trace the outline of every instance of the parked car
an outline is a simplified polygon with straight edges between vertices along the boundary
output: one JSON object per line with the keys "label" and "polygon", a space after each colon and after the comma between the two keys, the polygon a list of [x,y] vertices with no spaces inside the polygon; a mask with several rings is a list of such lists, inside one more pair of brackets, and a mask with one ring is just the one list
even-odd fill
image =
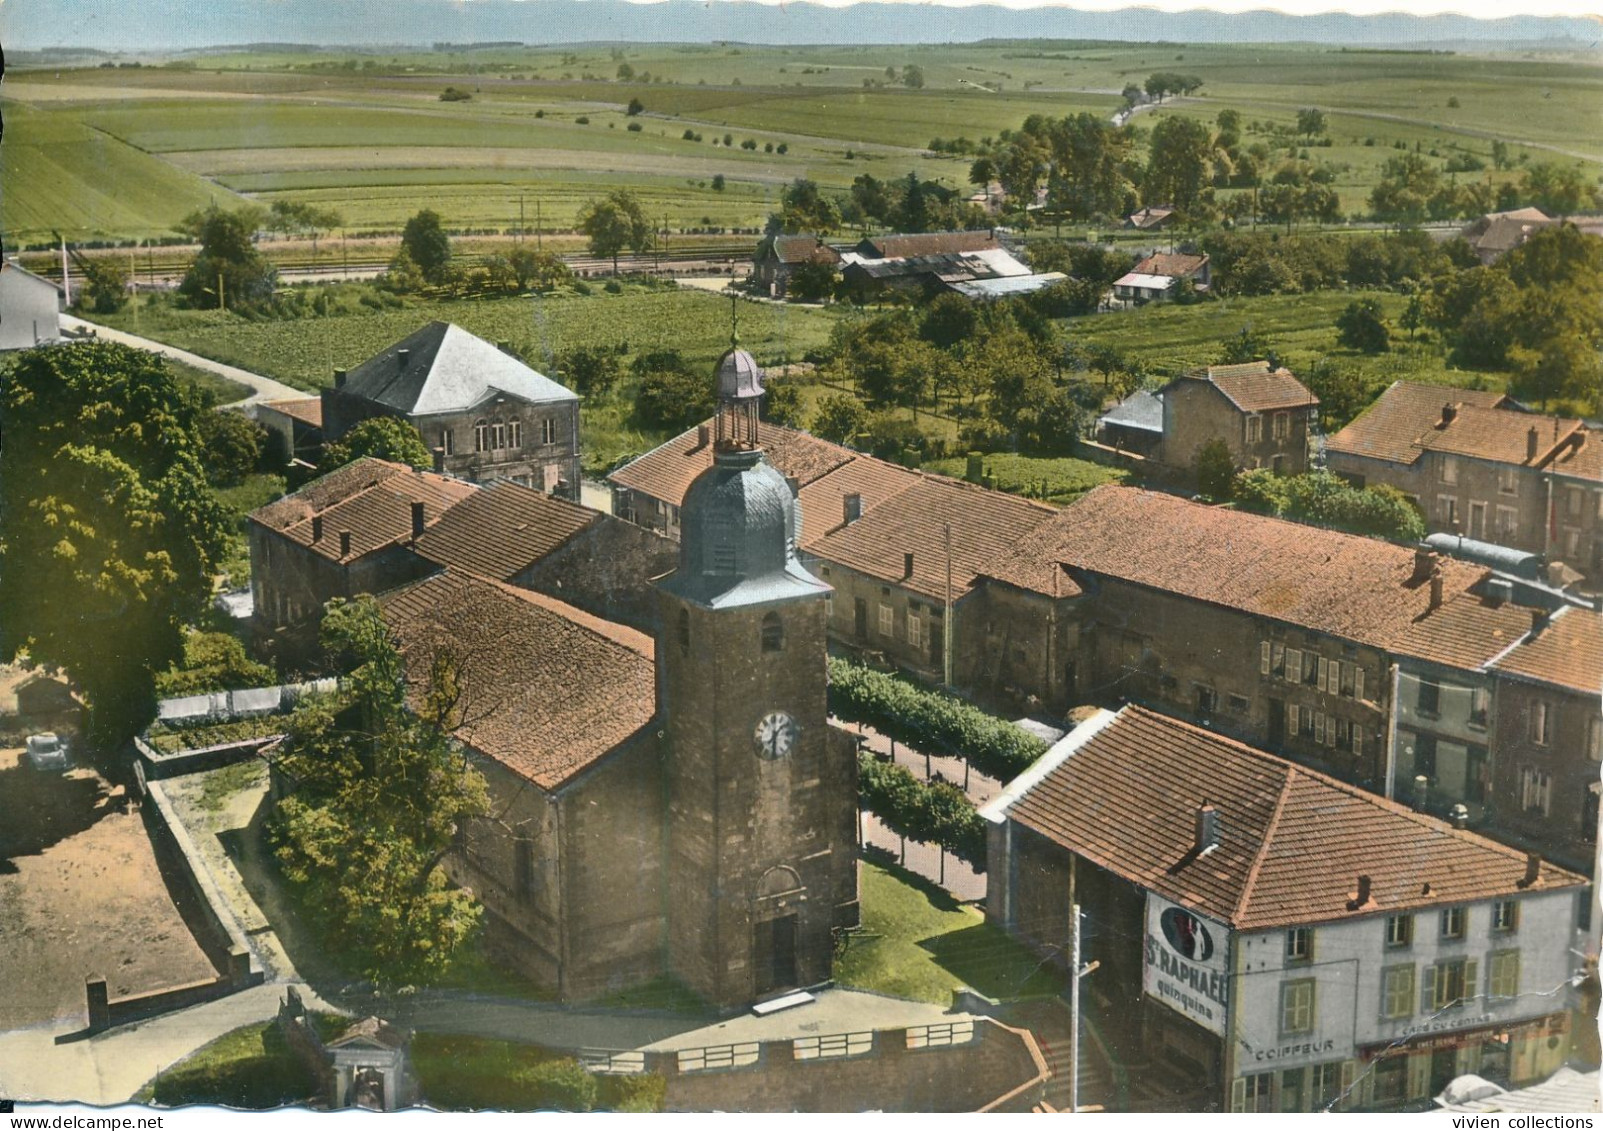
{"label": "parked car", "polygon": [[26,741],[27,756],[33,768],[37,770],[63,770],[69,767],[69,763],[66,744],[54,731],[29,736]]}

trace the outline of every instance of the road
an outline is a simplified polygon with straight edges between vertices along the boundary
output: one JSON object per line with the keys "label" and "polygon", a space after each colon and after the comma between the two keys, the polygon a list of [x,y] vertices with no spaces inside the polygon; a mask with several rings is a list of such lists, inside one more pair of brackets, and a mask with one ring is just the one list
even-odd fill
{"label": "road", "polygon": [[64,329],[81,334],[92,334],[96,337],[176,359],[192,366],[246,385],[253,390],[252,395],[234,403],[241,405],[277,400],[307,398],[310,394],[267,377],[208,359],[163,343],[102,326],[64,313],[60,321]]}

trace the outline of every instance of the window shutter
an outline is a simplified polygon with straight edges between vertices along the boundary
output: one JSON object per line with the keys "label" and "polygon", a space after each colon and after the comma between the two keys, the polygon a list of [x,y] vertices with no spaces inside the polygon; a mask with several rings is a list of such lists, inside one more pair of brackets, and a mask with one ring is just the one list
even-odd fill
{"label": "window shutter", "polygon": [[1326,745],[1332,747],[1336,746],[1338,733],[1337,720],[1332,716],[1328,721],[1326,733]]}
{"label": "window shutter", "polygon": [[1288,728],[1290,734],[1295,735],[1300,732],[1300,710],[1296,703],[1288,706],[1287,710],[1288,714]]}
{"label": "window shutter", "polygon": [[1464,1000],[1469,1001],[1474,999],[1477,995],[1477,982],[1479,962],[1473,959],[1466,961],[1464,981]]}
{"label": "window shutter", "polygon": [[1433,1057],[1427,1056],[1409,1056],[1407,1060],[1408,1068],[1408,1098],[1416,1099],[1428,1096],[1430,1092],[1430,1077]]}
{"label": "window shutter", "polygon": [[1353,679],[1354,691],[1354,697],[1360,700],[1364,699],[1364,669],[1360,666],[1355,666]]}
{"label": "window shutter", "polygon": [[1436,1009],[1436,991],[1439,969],[1434,965],[1428,965],[1422,968],[1420,1011],[1422,1015],[1428,1016],[1434,1013]]}
{"label": "window shutter", "polygon": [[1241,1113],[1245,1111],[1246,1088],[1246,1081],[1244,1077],[1233,1080],[1231,1084],[1231,1092],[1230,1109],[1232,1113]]}
{"label": "window shutter", "polygon": [[1356,756],[1361,756],[1363,753],[1363,739],[1361,727],[1355,723],[1352,728],[1352,736],[1351,745],[1352,753]]}
{"label": "window shutter", "polygon": [[1302,678],[1302,651],[1298,649],[1287,647],[1285,654],[1284,676],[1288,681],[1301,682]]}
{"label": "window shutter", "polygon": [[1316,684],[1322,691],[1327,689],[1328,685],[1330,664],[1328,660],[1322,656],[1317,659],[1316,678]]}
{"label": "window shutter", "polygon": [[1260,674],[1268,676],[1271,671],[1271,657],[1272,653],[1271,644],[1268,640],[1261,641],[1260,660]]}
{"label": "window shutter", "polygon": [[1344,1108],[1350,1105],[1357,1100],[1354,1092],[1357,1076],[1357,1061],[1348,1060],[1341,1063],[1340,1081],[1341,1097],[1338,1105]]}

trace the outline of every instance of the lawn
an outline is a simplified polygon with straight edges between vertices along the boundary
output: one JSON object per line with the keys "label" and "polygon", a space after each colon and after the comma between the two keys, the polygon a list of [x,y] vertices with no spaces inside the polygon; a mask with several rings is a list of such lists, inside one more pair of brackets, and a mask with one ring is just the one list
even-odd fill
{"label": "lawn", "polygon": [[[1066,505],[1102,483],[1124,483],[1131,477],[1127,471],[1072,457],[1039,457],[1008,453],[990,453],[983,460],[984,474],[991,478],[994,489],[1044,500],[1059,505]],[[958,457],[926,462],[925,469],[957,478],[966,478],[967,458]]]}
{"label": "lawn", "polygon": [[[303,1103],[316,1093],[316,1081],[290,1050],[273,1021],[242,1026],[218,1038],[162,1072],[133,1098],[137,1102],[169,1106],[200,1104],[259,1110]],[[338,1015],[314,1013],[310,1016],[325,1040],[334,1037],[349,1020]]]}
{"label": "lawn", "polygon": [[985,921],[974,908],[960,905],[942,890],[891,864],[881,865],[864,860],[859,870],[862,931],[852,936],[835,964],[836,981],[841,985],[911,999],[950,1004],[954,987],[967,986],[996,999],[1013,999],[1049,995],[1061,989],[1063,979],[1028,950]]}
{"label": "lawn", "polygon": [[573,1059],[539,1046],[471,1036],[418,1033],[410,1051],[424,1101],[434,1108],[450,1111],[504,1110],[525,1112],[542,1110],[642,1112],[661,1111],[666,1082],[658,1075],[589,1074]]}

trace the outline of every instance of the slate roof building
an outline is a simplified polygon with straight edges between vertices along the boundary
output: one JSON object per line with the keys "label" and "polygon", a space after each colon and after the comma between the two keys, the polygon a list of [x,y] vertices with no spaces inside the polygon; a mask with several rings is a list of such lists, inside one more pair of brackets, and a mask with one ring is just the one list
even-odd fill
{"label": "slate roof building", "polygon": [[434,321],[349,371],[335,371],[334,386],[322,391],[324,439],[337,440],[363,419],[383,415],[403,418],[417,427],[448,473],[474,481],[504,479],[576,500],[579,488],[579,396],[504,351],[452,324]]}
{"label": "slate roof building", "polygon": [[1083,722],[981,811],[991,824],[987,917],[1056,962],[1067,952],[1071,905],[1082,907],[1089,947],[1082,957],[1100,962],[1098,994],[1111,1003],[1102,1022],[1139,1044],[1159,1077],[1197,1107],[1247,1112],[1422,1109],[1455,1077],[1469,1071],[1516,1086],[1547,1077],[1567,1059],[1571,1002],[1549,991],[1571,979],[1578,905],[1587,897],[1585,877],[1194,725],[1130,706]]}

